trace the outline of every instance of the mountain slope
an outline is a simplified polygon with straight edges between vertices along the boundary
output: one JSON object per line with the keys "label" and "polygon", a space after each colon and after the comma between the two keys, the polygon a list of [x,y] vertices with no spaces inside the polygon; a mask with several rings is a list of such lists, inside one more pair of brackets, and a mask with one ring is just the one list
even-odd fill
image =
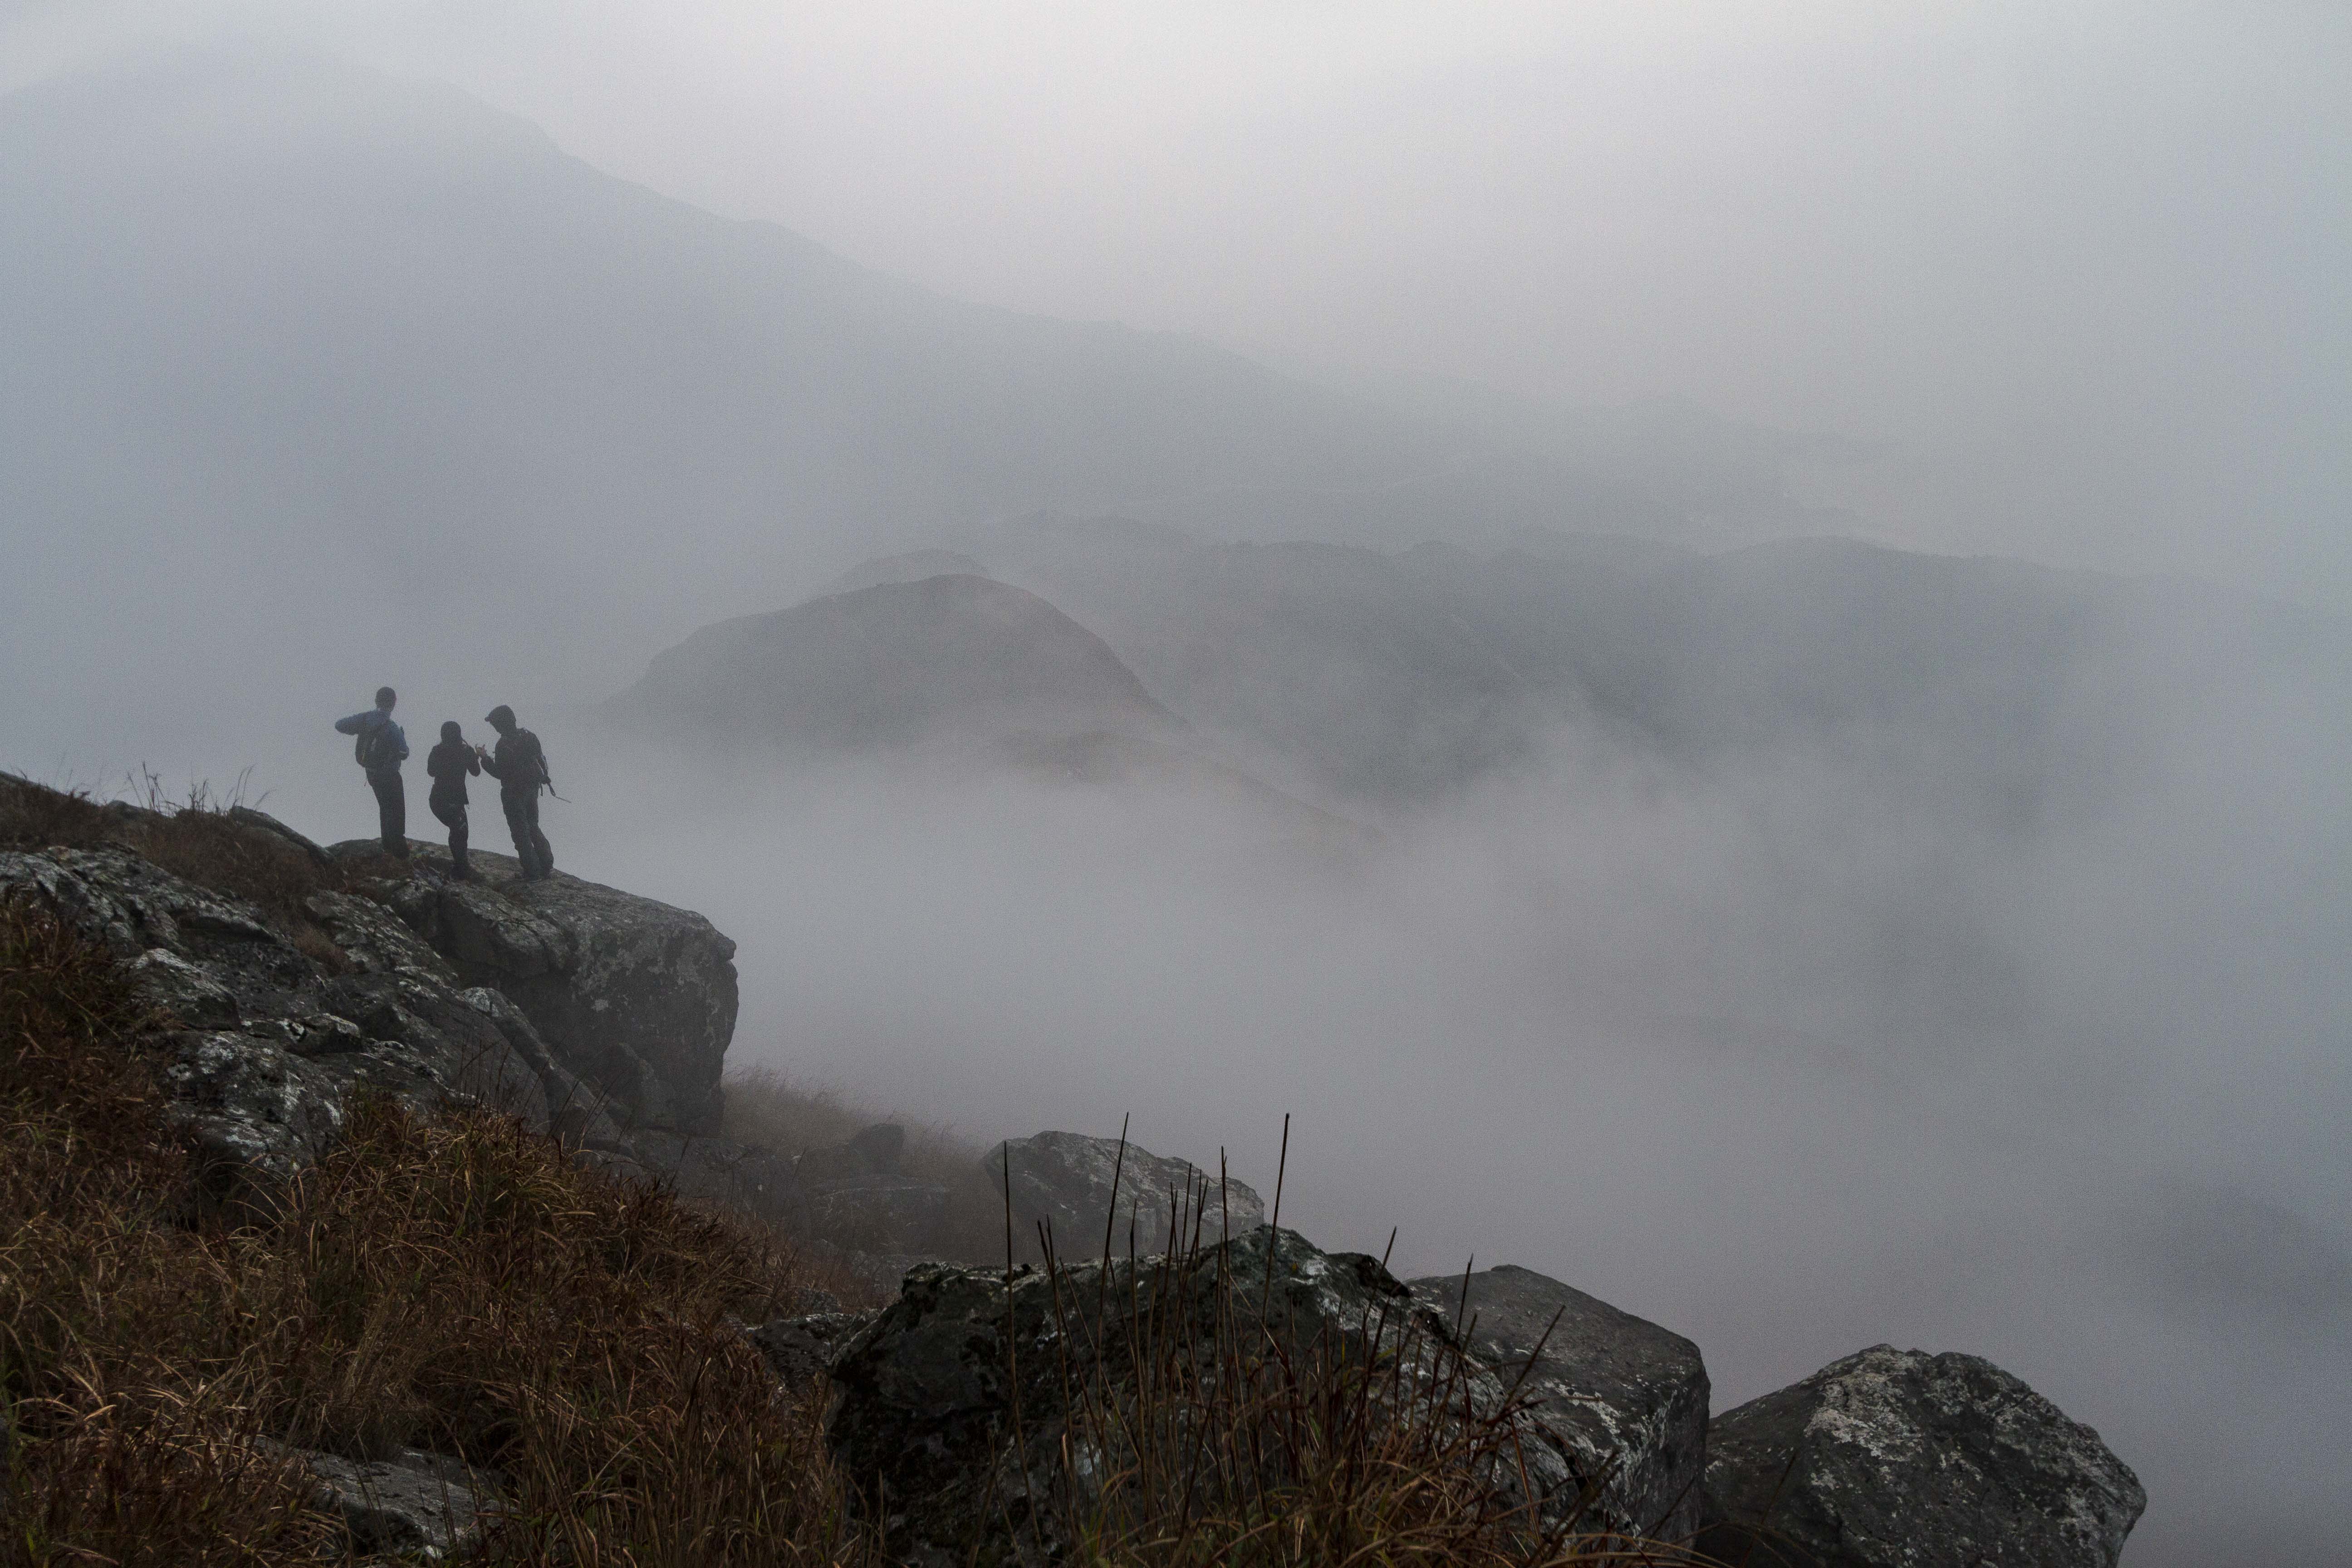
{"label": "mountain slope", "polygon": [[1040,515],[959,531],[950,542],[997,577],[1034,589],[1094,627],[1170,708],[1256,773],[1310,799],[1395,805],[1431,799],[1577,737],[1703,769],[1743,754],[1811,755],[1835,769],[1997,824],[2092,801],[2147,775],[2189,713],[2230,713],[2258,699],[2318,715],[2347,710],[2352,635],[2340,620],[2200,587],[2044,569],[2006,560],[1926,555],[1839,540],[1787,540],[1718,555],[1696,555],[1601,538],[1538,538],[1485,557],[1448,544],[1394,553],[1330,544],[1207,543],[1158,524]]}
{"label": "mountain slope", "polygon": [[[404,687],[497,674],[521,695],[586,698],[621,685],[647,648],[727,615],[787,602],[845,564],[947,519],[1244,486],[1321,487],[1393,483],[1443,458],[1449,440],[1406,418],[1276,375],[1198,341],[966,305],[871,272],[774,226],[724,220],[592,170],[522,123],[454,92],[316,59],[205,53],[168,55],[26,89],[0,102],[0,480],[17,548],[0,604],[11,668],[67,639],[109,647],[200,647],[305,703],[399,670]],[[159,722],[204,703],[207,689],[183,670],[125,653],[94,669],[119,694],[118,728],[145,701]],[[22,695],[36,729],[71,733],[75,694],[45,687]]]}
{"label": "mountain slope", "polygon": [[645,678],[612,705],[615,717],[647,732],[724,747],[864,748],[904,745],[940,738],[982,741],[1108,733],[1142,738],[1177,735],[1181,730],[1104,642],[1042,599],[1017,587],[967,574],[947,574],[827,595],[775,614],[739,618],[706,628],[656,658]]}

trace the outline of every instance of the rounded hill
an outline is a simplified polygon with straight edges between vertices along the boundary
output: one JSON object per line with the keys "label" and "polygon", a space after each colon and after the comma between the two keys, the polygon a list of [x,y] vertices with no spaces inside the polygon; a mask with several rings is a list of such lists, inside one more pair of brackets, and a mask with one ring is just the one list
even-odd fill
{"label": "rounded hill", "polygon": [[1163,735],[1182,729],[1102,639],[1033,593],[976,575],[953,573],[827,595],[780,612],[737,618],[704,628],[654,659],[644,679],[614,701],[615,715],[633,726],[682,740],[729,744],[866,748],[905,745],[942,736],[986,740],[1027,733]]}

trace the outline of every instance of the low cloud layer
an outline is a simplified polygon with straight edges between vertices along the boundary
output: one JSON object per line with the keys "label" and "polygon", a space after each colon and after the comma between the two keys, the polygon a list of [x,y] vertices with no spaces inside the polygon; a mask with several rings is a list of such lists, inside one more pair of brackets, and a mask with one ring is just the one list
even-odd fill
{"label": "low cloud layer", "polygon": [[2352,1079],[2342,1054],[2345,813],[2322,795],[2290,800],[2226,761],[2263,736],[2201,746],[2092,818],[2022,836],[1956,826],[1809,754],[1751,755],[1701,774],[1571,740],[1544,765],[1397,823],[1369,854],[1283,847],[1235,803],[1166,792],[911,779],[877,767],[715,784],[708,771],[590,767],[568,829],[577,866],[700,906],[744,942],[746,1014],[736,1053],[982,1140],[1054,1127],[1104,1132],[1129,1112],[1144,1145],[1204,1161],[1227,1149],[1240,1174],[1270,1189],[1281,1114],[1296,1115],[1285,1215],[1326,1244],[1381,1251],[1392,1225],[1408,1269],[1511,1260],[1548,1271],[1698,1339],[1726,1405],[1875,1341],[1990,1354],[2092,1423],[2142,1472],[2155,1499],[2133,1562],[2285,1561],[2341,1530],[2333,1389],[2352,1368],[2352,1239],[2340,1220]]}

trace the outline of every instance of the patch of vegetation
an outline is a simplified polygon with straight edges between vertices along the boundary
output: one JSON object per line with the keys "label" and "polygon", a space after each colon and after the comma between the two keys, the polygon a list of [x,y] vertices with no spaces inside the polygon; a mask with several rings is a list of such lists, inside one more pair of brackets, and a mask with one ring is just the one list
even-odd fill
{"label": "patch of vegetation", "polygon": [[252,903],[268,923],[312,959],[337,972],[349,966],[345,957],[305,909],[307,900],[321,891],[366,891],[353,868],[317,859],[289,839],[237,819],[238,790],[221,797],[199,783],[181,801],[169,798],[152,772],[138,784],[147,804],[98,800],[83,790],[57,790],[13,775],[0,774],[0,846],[28,848],[118,847],[133,850],[163,869],[200,887]]}
{"label": "patch of vegetation", "polygon": [[[366,1458],[416,1446],[500,1475],[506,1510],[478,1553],[483,1563],[572,1565],[815,1564],[880,1568],[885,1544],[856,1515],[824,1442],[824,1389],[782,1386],[740,1328],[790,1309],[829,1271],[771,1232],[578,1163],[560,1143],[487,1110],[422,1118],[385,1100],[355,1104],[337,1146],[261,1214],[198,1204],[196,1173],[144,1043],[158,1026],[103,948],[28,904],[0,903],[0,1568],[236,1563],[257,1568],[350,1560],[353,1546],[284,1444]],[[1498,1427],[1382,1398],[1363,1367],[1285,1358],[1276,1343],[1243,1331],[1207,1348],[1170,1340],[1150,1300],[1114,1304],[1127,1368],[1076,1393],[1077,1429],[1108,1481],[1066,1527],[1080,1561],[1112,1568],[1223,1563],[1497,1568],[1633,1560],[1622,1550],[1526,1528],[1493,1508],[1485,1483],[1506,1458]],[[0,844],[120,844],[278,912],[344,873],[199,801],[163,813],[0,780]],[[755,1075],[730,1086],[730,1134],[786,1151],[839,1143],[870,1121],[829,1097]],[[973,1147],[938,1129],[917,1129],[903,1164],[955,1193],[954,1247],[976,1262],[1010,1230]]]}
{"label": "patch of vegetation", "polygon": [[314,1562],[342,1551],[341,1523],[313,1509],[298,1473],[263,1438],[368,1458],[414,1444],[505,1475],[511,1512],[488,1549],[492,1561],[571,1564],[849,1562],[863,1550],[837,1502],[814,1403],[782,1390],[736,1322],[761,1321],[799,1292],[797,1260],[776,1238],[574,1165],[558,1145],[499,1115],[463,1111],[429,1123],[385,1102],[361,1106],[341,1143],[265,1221],[236,1227],[193,1218],[192,1174],[136,1042],[142,1017],[103,952],[44,917],[12,906],[0,921],[0,1392],[13,1439],[0,1564]]}

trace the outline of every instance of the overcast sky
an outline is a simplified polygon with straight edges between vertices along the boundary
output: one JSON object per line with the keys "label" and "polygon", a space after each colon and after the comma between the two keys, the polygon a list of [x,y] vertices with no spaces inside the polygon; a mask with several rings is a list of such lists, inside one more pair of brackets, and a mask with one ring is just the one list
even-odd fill
{"label": "overcast sky", "polygon": [[237,31],[314,44],[462,86],[537,121],[590,162],[725,214],[776,220],[862,261],[977,300],[1200,333],[1286,365],[1454,374],[1570,403],[1683,396],[1740,418],[1899,442],[1889,461],[1806,486],[1883,538],[2132,570],[2187,572],[2344,610],[2352,601],[2352,10],[2323,5],[1247,4],[779,5],[561,2],[158,5],[0,4],[0,85],[138,40]]}

